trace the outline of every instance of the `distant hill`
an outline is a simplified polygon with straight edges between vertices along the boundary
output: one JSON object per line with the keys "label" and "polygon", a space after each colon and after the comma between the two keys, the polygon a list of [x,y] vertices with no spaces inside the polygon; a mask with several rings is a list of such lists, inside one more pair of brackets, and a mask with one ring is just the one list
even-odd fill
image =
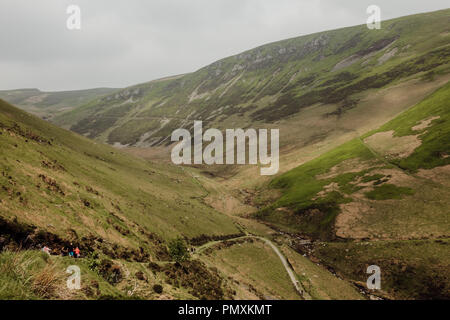
{"label": "distant hill", "polygon": [[113,88],[97,88],[93,89],[52,92],[45,92],[35,89],[0,90],[0,98],[19,107],[24,110],[44,119],[48,120],[61,113],[69,111],[92,100],[111,93],[117,90]]}

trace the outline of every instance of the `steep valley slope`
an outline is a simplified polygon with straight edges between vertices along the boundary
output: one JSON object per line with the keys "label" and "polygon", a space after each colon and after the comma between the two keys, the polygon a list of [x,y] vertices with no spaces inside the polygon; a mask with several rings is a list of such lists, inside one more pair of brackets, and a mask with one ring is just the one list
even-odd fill
{"label": "steep valley slope", "polygon": [[449,269],[450,205],[450,82],[422,101],[379,128],[352,140],[278,177],[261,189],[257,199],[260,209],[254,216],[287,232],[301,235],[304,241],[299,241],[293,245],[297,250],[330,267],[344,277],[362,283],[366,277],[364,272],[369,265],[378,265],[382,271],[385,297],[427,299],[431,298],[448,299],[450,286]]}
{"label": "steep valley slope", "polygon": [[[123,89],[92,101],[71,111],[63,113],[52,119],[54,123],[91,138],[114,145],[142,148],[161,146],[171,146],[170,135],[175,128],[192,129],[194,120],[202,120],[205,127],[222,128],[281,128],[280,146],[287,153],[299,148],[359,132],[361,134],[380,125],[420,100],[436,88],[421,88],[423,84],[417,84],[418,80],[432,81],[447,74],[449,69],[449,32],[448,28],[450,9],[384,21],[382,30],[370,30],[364,25],[323,32],[268,44],[216,62],[193,73],[161,79]],[[377,100],[377,92],[393,89],[386,101]]]}
{"label": "steep valley slope", "polygon": [[[221,60],[192,73],[156,80],[112,92],[97,92],[81,104],[70,103],[70,111],[60,109],[59,101],[40,114],[36,106],[28,109],[20,100],[11,101],[11,94],[3,99],[41,117],[50,115],[51,124],[0,100],[0,250],[0,298],[25,298],[99,299],[103,298],[190,299],[449,299],[450,285],[449,265],[450,161],[450,9],[384,21],[382,30],[368,30],[365,25],[318,33],[268,44]],[[170,163],[171,133],[176,128],[192,129],[194,120],[203,120],[205,128],[280,128],[280,173],[276,176],[260,176],[258,166],[175,166]],[[73,262],[69,258],[39,253],[36,249],[49,244],[56,254],[71,241],[79,244],[86,257],[78,262],[86,279],[80,292],[69,292],[63,287],[64,269]],[[169,243],[180,236],[193,251],[184,263],[175,262],[169,253]],[[366,290],[367,266],[378,265],[382,273],[382,290]],[[299,294],[272,248],[260,239],[270,240],[288,261],[302,290]],[[47,291],[42,283],[49,273],[55,275]]]}
{"label": "steep valley slope", "polygon": [[[0,159],[0,299],[7,299],[296,299],[305,299],[304,294],[297,292],[279,258],[267,244],[254,236],[272,239],[273,230],[244,218],[225,215],[206,204],[205,198],[209,192],[195,177],[196,172],[168,164],[152,163],[54,126],[0,100],[0,144],[2,152]],[[343,292],[343,297],[360,300],[364,296],[352,285],[335,277],[322,267],[314,265],[308,269],[309,275],[322,274],[331,280],[310,285],[321,293],[313,296],[319,298],[337,298],[335,291]],[[197,248],[198,252],[190,254],[190,259],[178,262],[173,257],[169,243],[179,236],[190,249]],[[81,290],[69,290],[66,286],[66,268],[75,264],[79,267],[82,275]],[[71,242],[81,248],[82,258],[74,260],[63,253]],[[307,259],[287,247],[297,266],[308,263]],[[39,251],[44,245],[51,249],[51,256]],[[214,250],[201,250],[203,245],[213,246]]]}

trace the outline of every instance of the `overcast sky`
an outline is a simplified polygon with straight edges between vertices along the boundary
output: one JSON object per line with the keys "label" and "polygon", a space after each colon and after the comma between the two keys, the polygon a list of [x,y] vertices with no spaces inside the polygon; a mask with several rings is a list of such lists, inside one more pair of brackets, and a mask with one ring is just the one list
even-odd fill
{"label": "overcast sky", "polygon": [[[125,1],[89,0],[0,0],[0,89],[29,88],[38,88],[42,90],[68,90],[98,87],[123,87],[166,76],[194,71],[217,60],[266,43],[325,30],[366,23],[367,18],[366,9],[371,3],[380,6],[383,19],[447,8],[449,0],[410,0],[406,1],[388,0],[168,0],[129,0]],[[66,23],[69,16],[65,9],[72,4],[78,5],[81,10],[81,30],[67,30]]]}

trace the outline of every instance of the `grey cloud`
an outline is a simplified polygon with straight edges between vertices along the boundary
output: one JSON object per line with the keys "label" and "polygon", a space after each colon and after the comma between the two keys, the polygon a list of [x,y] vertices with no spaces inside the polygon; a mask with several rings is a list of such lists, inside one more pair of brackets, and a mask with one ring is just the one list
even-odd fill
{"label": "grey cloud", "polygon": [[[25,87],[36,87],[46,90],[78,89],[103,86],[120,87],[147,81],[160,77],[193,71],[219,59],[266,43],[319,31],[365,23],[367,6],[374,3],[381,7],[383,20],[414,13],[443,9],[447,6],[447,1],[394,1],[380,0],[376,2],[363,0],[196,0],[110,1],[104,0],[2,0],[0,4],[0,69],[3,75],[0,79],[0,90]],[[66,28],[66,7],[71,4],[80,5],[82,17],[82,30],[69,32]]]}

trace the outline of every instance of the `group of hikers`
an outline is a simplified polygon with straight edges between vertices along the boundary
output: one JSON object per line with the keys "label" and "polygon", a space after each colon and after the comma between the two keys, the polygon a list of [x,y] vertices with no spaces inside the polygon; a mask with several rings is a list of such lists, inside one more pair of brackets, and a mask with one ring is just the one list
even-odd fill
{"label": "group of hikers", "polygon": [[[81,256],[81,252],[78,246],[74,246],[73,243],[70,243],[70,245],[66,247],[64,247],[61,251],[61,255],[63,256],[67,256],[74,258],[80,258]],[[51,254],[51,250],[48,246],[44,246],[41,250],[49,255]]]}

